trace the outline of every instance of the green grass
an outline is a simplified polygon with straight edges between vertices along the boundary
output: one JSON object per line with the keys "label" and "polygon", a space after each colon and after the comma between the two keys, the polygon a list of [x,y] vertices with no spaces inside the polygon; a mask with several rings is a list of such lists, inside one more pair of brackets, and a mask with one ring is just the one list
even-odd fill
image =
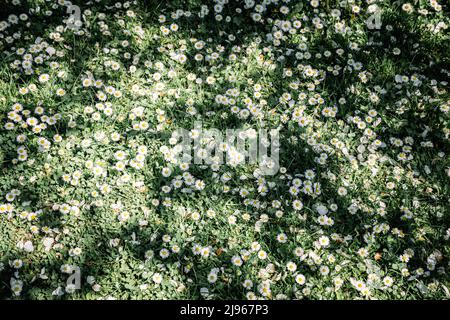
{"label": "green grass", "polygon": [[[253,21],[254,6],[244,7],[244,1],[229,0],[222,9],[223,21],[216,21],[214,5],[220,1],[134,1],[115,8],[115,1],[72,1],[81,8],[83,24],[78,31],[65,29],[66,9],[63,2],[53,8],[49,1],[7,1],[0,20],[9,21],[4,28],[0,23],[0,196],[0,298],[9,299],[449,299],[450,178],[448,66],[450,49],[448,4],[443,1],[436,11],[428,1],[410,1],[414,9],[410,14],[401,8],[408,1],[376,3],[382,12],[381,31],[367,29],[368,5],[364,0],[340,6],[338,1],[321,1],[316,9],[307,1],[271,2],[262,14],[262,22]],[[280,128],[280,170],[274,176],[255,177],[256,165],[227,166],[192,165],[185,171],[206,184],[202,191],[184,182],[182,188],[173,188],[174,180],[183,180],[183,170],[161,151],[177,128],[192,129],[197,120],[206,128]],[[218,102],[217,96],[233,98],[240,111],[246,109],[245,98],[250,98],[261,114],[242,117],[229,106]],[[277,36],[276,21],[302,21],[293,35],[286,30],[279,44],[270,39]],[[80,268],[81,289],[72,290],[68,283],[71,269]],[[41,124],[58,115],[40,131],[23,124],[33,116]],[[107,94],[101,106],[98,91],[106,92],[109,85],[122,95]],[[28,52],[34,60],[29,73],[21,66]],[[142,164],[136,167],[128,163],[123,171],[116,170],[117,163],[131,160]],[[289,193],[296,177],[303,182],[297,195]],[[103,81],[98,87],[82,85],[86,77]],[[303,127],[293,115],[300,110],[309,123]],[[12,23],[11,19],[38,7],[23,21]],[[337,106],[334,117],[321,115],[324,108]],[[161,28],[175,23],[179,29],[164,35]],[[334,24],[345,21],[347,33],[338,33]],[[179,9],[192,14],[175,19],[171,14]],[[186,63],[173,60],[171,53],[186,55]],[[323,226],[318,218],[325,213],[332,223]],[[210,9],[206,16],[198,17],[202,4]],[[302,210],[293,210],[295,199],[303,202]],[[311,98],[323,98],[324,104],[309,104]],[[312,192],[302,189],[308,179],[313,186]],[[161,173],[166,166],[173,170],[168,178]],[[323,28],[317,28],[312,21],[319,16]],[[287,92],[291,97],[291,104],[280,100]],[[118,160],[117,151],[126,152],[126,160]],[[318,71],[316,75],[306,75],[305,67]],[[149,127],[143,131],[135,127],[144,121]],[[38,144],[45,138],[49,147],[43,150]],[[38,38],[46,44],[32,50]],[[41,74],[49,74],[48,82],[38,80]],[[26,150],[26,159],[19,160],[20,150]],[[358,5],[361,13],[352,13],[352,5]],[[197,41],[204,41],[203,48],[194,48]],[[265,193],[257,190],[261,184],[269,189]],[[197,246],[209,254],[195,254]],[[315,173],[314,178],[305,177],[309,169]],[[119,70],[112,69],[110,62],[119,64]],[[203,60],[195,61],[196,54],[203,54]],[[282,6],[288,6],[289,13],[283,14]],[[57,93],[61,87],[66,93],[61,97]],[[396,81],[406,75],[408,82]],[[101,167],[104,175],[94,174]],[[341,10],[338,18],[332,9]],[[229,89],[238,89],[234,97]],[[166,22],[157,21],[164,14]],[[429,30],[439,25],[440,31]]]}

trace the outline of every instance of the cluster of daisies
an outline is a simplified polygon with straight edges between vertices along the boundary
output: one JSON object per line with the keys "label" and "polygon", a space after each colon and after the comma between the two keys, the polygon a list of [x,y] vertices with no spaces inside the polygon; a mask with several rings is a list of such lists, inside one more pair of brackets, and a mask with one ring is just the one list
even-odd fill
{"label": "cluster of daisies", "polygon": [[[97,0],[87,2],[6,0],[6,14],[0,15],[0,119],[2,130],[0,134],[0,297],[22,299],[438,299],[450,298],[450,187],[450,136],[448,78],[450,8],[445,1],[432,0],[387,2],[378,0],[252,0],[168,1],[152,8],[141,1]],[[268,174],[232,141],[224,141],[205,134],[206,129],[225,137],[227,130],[240,130],[245,138],[254,138],[266,130],[261,144],[279,158],[258,159],[273,170]],[[189,140],[189,155],[180,143],[180,128]],[[223,153],[224,159],[209,154],[212,149]]]}

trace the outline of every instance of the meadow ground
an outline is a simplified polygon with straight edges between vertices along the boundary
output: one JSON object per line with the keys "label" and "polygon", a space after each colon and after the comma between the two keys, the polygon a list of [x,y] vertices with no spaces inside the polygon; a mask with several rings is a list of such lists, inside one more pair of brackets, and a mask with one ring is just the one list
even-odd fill
{"label": "meadow ground", "polygon": [[[450,25],[449,2],[442,0],[320,0],[106,1],[0,0],[0,299],[446,299],[450,298],[449,108]],[[262,140],[272,154],[252,164],[237,144],[204,134],[206,129],[226,130],[239,129],[250,139],[272,129],[272,135]],[[183,157],[175,132],[186,129],[192,142],[192,157]],[[220,162],[219,154],[223,151],[228,161]]]}

